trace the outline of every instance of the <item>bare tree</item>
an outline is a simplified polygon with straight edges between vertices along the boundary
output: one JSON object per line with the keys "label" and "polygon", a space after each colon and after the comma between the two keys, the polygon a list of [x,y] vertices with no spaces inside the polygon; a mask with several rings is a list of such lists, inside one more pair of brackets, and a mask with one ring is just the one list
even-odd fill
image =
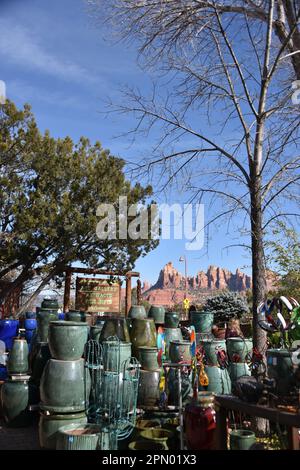
{"label": "bare tree", "polygon": [[100,10],[122,35],[139,41],[140,63],[156,73],[156,82],[149,97],[135,89],[127,89],[121,104],[111,103],[112,111],[135,114],[138,123],[130,132],[135,138],[159,131],[160,138],[148,157],[134,168],[139,176],[151,173],[161,181],[161,189],[179,180],[186,188],[192,200],[209,201],[210,210],[216,210],[207,224],[216,223],[220,225],[225,217],[232,229],[240,231],[240,236],[248,236],[248,241],[239,240],[235,245],[250,246],[252,258],[254,344],[262,353],[267,345],[265,335],[257,324],[257,307],[266,295],[264,248],[264,240],[273,221],[282,218],[298,220],[299,214],[300,155],[299,150],[299,106],[292,103],[292,82],[300,78],[300,56],[299,1],[279,0],[210,1],[190,0],[126,0],[102,1],[89,1],[97,16]]}

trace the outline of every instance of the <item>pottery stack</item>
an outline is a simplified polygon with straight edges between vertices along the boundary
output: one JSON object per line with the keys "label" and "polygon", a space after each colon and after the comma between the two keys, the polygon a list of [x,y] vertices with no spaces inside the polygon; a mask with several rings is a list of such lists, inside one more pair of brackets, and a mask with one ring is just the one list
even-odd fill
{"label": "pottery stack", "polygon": [[138,406],[141,408],[147,409],[155,408],[158,404],[160,396],[160,390],[159,388],[162,371],[159,365],[158,360],[158,350],[156,346],[140,346],[138,349],[138,358],[141,365],[139,386],[138,393]]}
{"label": "pottery stack", "polygon": [[55,449],[58,429],[63,426],[68,425],[87,423],[87,418],[85,412],[88,400],[90,388],[90,380],[89,371],[85,369],[83,355],[84,349],[88,336],[88,326],[85,322],[62,321],[50,321],[49,326],[48,341],[51,358],[46,362],[40,382],[40,396],[41,400],[40,407],[41,411],[39,427],[39,435],[41,447]]}
{"label": "pottery stack", "polygon": [[239,377],[246,376],[251,376],[249,365],[252,355],[253,346],[252,339],[249,339],[237,337],[233,337],[226,340],[229,363],[228,370],[233,385]]}
{"label": "pottery stack", "polygon": [[200,386],[199,390],[203,391],[212,392],[218,394],[231,394],[231,380],[227,368],[227,364],[226,341],[213,338],[211,339],[203,339],[200,343],[204,353],[204,359],[205,365],[204,369],[209,381],[208,386]]}
{"label": "pottery stack", "polygon": [[182,333],[180,328],[179,327],[179,321],[180,317],[178,312],[166,312],[165,315],[165,326],[164,333],[165,353],[165,357],[168,362],[170,359],[169,354],[169,350],[171,341],[183,341]]}
{"label": "pottery stack", "polygon": [[202,340],[207,339],[212,339],[212,330],[214,319],[214,314],[210,312],[198,311],[192,311],[190,314],[190,322],[195,328],[197,344],[199,344]]}
{"label": "pottery stack", "polygon": [[[169,347],[169,361],[173,364],[185,364],[190,365],[192,360],[191,353],[191,345],[190,341],[182,340],[171,340]],[[171,367],[167,374],[168,404],[177,406],[179,402],[178,385],[178,369]],[[181,394],[183,403],[187,399],[191,391],[191,376],[189,368],[181,368]]]}

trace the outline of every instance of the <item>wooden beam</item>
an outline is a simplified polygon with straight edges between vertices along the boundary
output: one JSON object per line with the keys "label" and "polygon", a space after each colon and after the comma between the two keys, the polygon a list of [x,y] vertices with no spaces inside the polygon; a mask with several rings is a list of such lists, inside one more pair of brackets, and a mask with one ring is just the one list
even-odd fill
{"label": "wooden beam", "polygon": [[125,306],[125,316],[127,316],[131,306],[131,277],[132,276],[128,275],[126,277],[126,289]]}
{"label": "wooden beam", "polygon": [[89,274],[93,275],[94,274],[101,275],[120,276],[124,276],[124,277],[128,276],[133,277],[139,277],[141,273],[132,271],[127,272],[121,271],[112,271],[94,268],[67,267],[65,272],[78,273],[85,274]]}
{"label": "wooden beam", "polygon": [[141,303],[142,298],[141,291],[141,282],[139,278],[137,281],[137,305],[140,305]]}
{"label": "wooden beam", "polygon": [[227,412],[226,408],[216,406],[216,423],[217,427],[216,432],[216,450],[228,450],[227,443]]}
{"label": "wooden beam", "polygon": [[69,312],[70,302],[71,284],[71,282],[72,272],[68,270],[65,274],[65,280],[64,299],[64,312]]}

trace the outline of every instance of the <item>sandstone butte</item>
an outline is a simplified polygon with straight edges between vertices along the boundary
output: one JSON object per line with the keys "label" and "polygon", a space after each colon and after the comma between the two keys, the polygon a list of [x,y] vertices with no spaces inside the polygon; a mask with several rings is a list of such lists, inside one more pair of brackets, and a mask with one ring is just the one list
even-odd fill
{"label": "sandstone butte", "polygon": [[[207,297],[215,294],[221,291],[227,290],[235,292],[244,293],[252,287],[252,281],[250,276],[244,273],[238,268],[234,274],[225,268],[214,266],[209,266],[206,272],[200,271],[194,276],[187,276],[188,292],[188,298],[193,302],[201,303]],[[172,262],[168,262],[160,271],[157,282],[152,286],[146,281],[144,281],[142,291],[143,299],[154,305],[162,305],[166,307],[170,307],[175,304],[181,303],[185,295],[185,277],[173,266]],[[270,291],[274,285],[274,274],[267,272],[267,287]]]}

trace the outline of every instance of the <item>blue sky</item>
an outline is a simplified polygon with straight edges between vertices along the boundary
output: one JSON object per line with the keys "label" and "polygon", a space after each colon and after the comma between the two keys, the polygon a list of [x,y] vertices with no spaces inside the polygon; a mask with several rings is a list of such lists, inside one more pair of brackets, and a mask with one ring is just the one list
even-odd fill
{"label": "blue sky", "polygon": [[[152,143],[143,139],[130,146],[126,138],[114,138],[128,128],[131,118],[127,116],[107,116],[103,114],[104,102],[108,99],[117,100],[119,95],[118,90],[123,85],[139,86],[143,90],[149,87],[150,79],[137,65],[135,44],[129,46],[112,41],[87,13],[86,3],[82,0],[0,0],[0,29],[1,33],[0,46],[0,80],[5,80],[8,98],[14,101],[20,106],[26,102],[30,103],[41,130],[49,129],[52,135],[61,137],[69,135],[76,141],[82,134],[92,141],[99,140],[105,148],[109,148],[113,154],[132,160],[139,158],[139,153]],[[226,225],[212,229],[209,235],[210,240],[208,246],[197,252],[185,251],[185,240],[163,240],[156,250],[137,262],[136,269],[140,271],[142,279],[155,282],[160,268],[170,260],[183,272],[183,264],[178,262],[180,255],[186,255],[188,262],[188,274],[192,275],[201,270],[205,270],[209,264],[219,265],[234,271],[238,267],[245,267],[244,271],[250,273],[249,266],[250,262],[245,252],[238,248],[227,251],[224,247],[237,241],[227,234]],[[169,202],[183,202],[183,195],[175,191],[169,195]]]}

